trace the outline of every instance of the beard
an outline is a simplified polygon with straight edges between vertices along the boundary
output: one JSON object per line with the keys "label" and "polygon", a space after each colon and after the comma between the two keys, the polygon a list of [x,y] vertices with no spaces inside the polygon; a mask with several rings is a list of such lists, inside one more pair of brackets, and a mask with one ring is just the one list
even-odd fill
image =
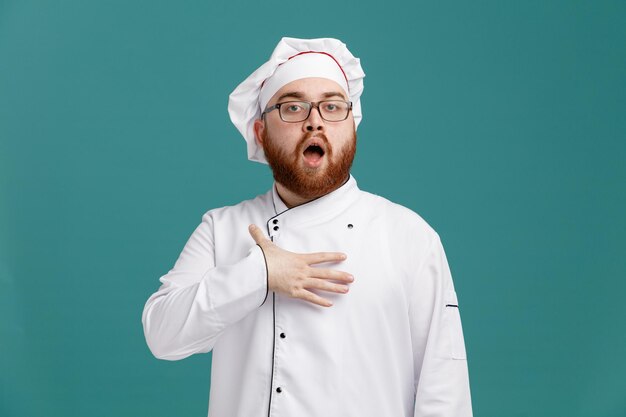
{"label": "beard", "polygon": [[[292,155],[288,153],[279,146],[280,138],[275,138],[269,135],[265,129],[262,137],[265,156],[272,171],[274,180],[302,198],[313,199],[328,194],[341,186],[348,178],[356,150],[356,131],[353,131],[352,136],[341,148],[336,149],[332,147],[323,133],[310,132],[302,136]],[[305,144],[312,136],[324,141],[326,150],[323,156],[326,160],[326,166],[322,168],[311,168],[302,165],[302,161]]]}

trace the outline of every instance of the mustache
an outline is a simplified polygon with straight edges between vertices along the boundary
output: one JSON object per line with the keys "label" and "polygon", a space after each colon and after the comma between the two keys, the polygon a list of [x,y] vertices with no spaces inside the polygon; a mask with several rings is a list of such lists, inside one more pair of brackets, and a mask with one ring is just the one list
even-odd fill
{"label": "mustache", "polygon": [[316,138],[322,141],[327,149],[330,151],[331,150],[331,146],[325,134],[324,133],[316,132],[311,132],[313,133],[308,133],[304,135],[298,143],[296,149],[302,151],[305,149],[302,149],[309,140],[313,138]]}

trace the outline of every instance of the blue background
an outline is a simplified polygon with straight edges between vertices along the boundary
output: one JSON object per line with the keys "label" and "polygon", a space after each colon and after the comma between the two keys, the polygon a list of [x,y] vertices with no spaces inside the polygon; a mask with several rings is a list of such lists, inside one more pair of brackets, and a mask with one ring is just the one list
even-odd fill
{"label": "blue background", "polygon": [[353,172],[361,188],[410,207],[424,217],[441,235],[459,293],[476,417],[526,416],[613,417],[626,415],[626,318],[622,300],[626,285],[626,24],[625,1],[547,1],[283,2],[136,1],[0,0],[0,416],[205,416],[207,411],[211,355],[198,355],[176,362],[154,360],[145,344],[140,319],[145,300],[159,287],[158,278],[169,270],[205,211],[264,193],[273,183],[267,166],[246,161],[244,142],[230,122],[226,108],[228,94],[269,56],[280,37],[340,37],[362,61],[366,75],[357,156]]}

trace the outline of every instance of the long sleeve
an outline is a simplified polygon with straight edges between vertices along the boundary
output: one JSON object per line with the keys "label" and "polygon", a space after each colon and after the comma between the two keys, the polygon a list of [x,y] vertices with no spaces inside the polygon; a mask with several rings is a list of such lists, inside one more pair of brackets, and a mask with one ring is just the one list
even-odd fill
{"label": "long sleeve", "polygon": [[416,389],[414,417],[472,417],[472,410],[467,362],[459,311],[459,306],[445,252],[437,235],[431,243],[426,257],[421,259],[411,292],[410,315],[416,382]]}
{"label": "long sleeve", "polygon": [[[156,358],[170,360],[180,360],[193,354],[207,352],[212,349],[219,334],[230,325],[242,319],[256,309],[264,302],[267,292],[267,270],[263,253],[260,248],[250,240],[248,253],[242,259],[231,265],[216,265],[213,226],[213,221],[210,212],[203,216],[203,220],[190,237],[172,270],[160,278],[161,286],[146,302],[142,316],[142,322],[147,343]],[[234,247],[239,242],[221,242]]]}

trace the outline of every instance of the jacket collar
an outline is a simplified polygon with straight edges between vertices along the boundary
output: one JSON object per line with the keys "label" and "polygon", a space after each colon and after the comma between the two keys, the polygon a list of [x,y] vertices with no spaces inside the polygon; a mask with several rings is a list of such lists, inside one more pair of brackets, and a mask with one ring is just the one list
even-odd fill
{"label": "jacket collar", "polygon": [[297,226],[301,226],[311,223],[322,223],[336,216],[345,210],[357,200],[360,191],[353,176],[351,174],[349,178],[342,186],[330,193],[308,202],[291,208],[287,207],[278,194],[275,183],[272,189],[272,198],[276,214],[268,220],[267,225],[268,233],[273,236],[279,233],[281,228]]}

